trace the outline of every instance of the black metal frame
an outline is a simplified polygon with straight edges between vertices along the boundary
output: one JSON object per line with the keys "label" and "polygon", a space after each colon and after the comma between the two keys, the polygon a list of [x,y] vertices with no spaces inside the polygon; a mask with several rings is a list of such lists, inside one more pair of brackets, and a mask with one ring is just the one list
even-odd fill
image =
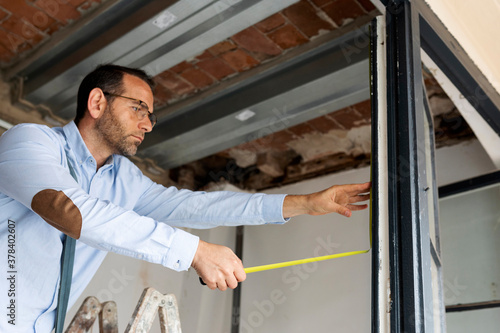
{"label": "black metal frame", "polygon": [[387,38],[388,90],[387,94],[388,108],[388,130],[389,150],[389,221],[390,242],[391,294],[393,301],[391,313],[391,332],[419,332],[423,330],[425,319],[423,287],[420,219],[419,214],[421,202],[419,198],[419,176],[418,157],[417,108],[416,103],[423,98],[417,95],[422,93],[421,83],[420,56],[415,50],[420,50],[417,38],[418,24],[414,19],[410,1],[393,1],[388,4],[386,16],[387,20]]}
{"label": "black metal frame", "polygon": [[[241,314],[241,292],[242,284],[240,283],[237,288],[233,289],[232,307],[231,324],[231,333],[239,333]],[[244,226],[237,226],[236,229],[236,235],[235,254],[243,261],[243,252],[244,230]]]}
{"label": "black metal frame", "polygon": [[[371,23],[370,32],[370,76],[371,80],[370,84],[371,90],[371,122],[372,126],[371,135],[371,180],[372,184],[371,199],[371,216],[372,230],[371,239],[373,251],[372,252],[372,271],[375,271],[375,267],[378,267],[378,263],[382,262],[382,257],[380,251],[378,251],[379,237],[378,231],[380,223],[379,216],[379,205],[373,203],[380,203],[380,198],[377,190],[381,185],[381,180],[379,176],[379,164],[375,161],[380,152],[380,143],[375,128],[379,122],[378,111],[378,99],[374,97],[378,95],[378,89],[377,85],[378,79],[378,64],[380,60],[377,55],[377,23],[375,18]],[[372,297],[372,314],[371,318],[372,322],[372,332],[378,332],[373,329],[381,326],[379,310],[380,311],[376,297]],[[380,279],[379,274],[372,274],[372,295],[380,295],[379,291]]]}
{"label": "black metal frame", "polygon": [[482,175],[451,184],[439,187],[439,198],[441,199],[450,196],[462,193],[481,188],[483,187],[500,183],[500,171],[497,171]]}
{"label": "black metal frame", "polygon": [[[390,332],[418,332],[433,331],[433,316],[426,309],[427,302],[432,301],[432,292],[430,270],[431,260],[436,263],[440,275],[440,256],[439,233],[437,228],[435,245],[429,239],[429,218],[437,219],[437,212],[429,216],[429,204],[437,206],[437,193],[434,170],[428,170],[422,164],[426,157],[418,146],[424,132],[424,116],[432,123],[422,81],[420,50],[424,50],[493,129],[500,135],[500,96],[485,78],[447,30],[423,0],[381,0],[386,7],[387,92],[388,133],[389,209],[390,295],[391,299],[390,322]],[[372,287],[373,315],[387,309],[379,309],[375,299],[381,294],[377,273],[374,268]],[[374,237],[372,267],[380,265],[378,242]],[[377,316],[372,315],[372,332],[381,332]],[[457,190],[455,185],[439,190],[440,196],[446,191],[453,192]],[[500,176],[500,172],[494,175],[482,176],[482,180],[491,182],[491,178]],[[427,183],[426,172],[432,172],[431,181]],[[373,187],[382,185],[375,176]],[[379,222],[375,219],[372,225],[375,231]],[[372,79],[376,79],[376,71],[372,67]],[[427,196],[432,194],[434,198],[430,203]],[[372,109],[378,106],[372,100]],[[372,61],[376,58],[372,50]],[[429,158],[433,160],[433,150]],[[430,142],[434,141],[431,133]],[[377,238],[377,231],[372,234]],[[375,117],[372,122],[378,121]]]}

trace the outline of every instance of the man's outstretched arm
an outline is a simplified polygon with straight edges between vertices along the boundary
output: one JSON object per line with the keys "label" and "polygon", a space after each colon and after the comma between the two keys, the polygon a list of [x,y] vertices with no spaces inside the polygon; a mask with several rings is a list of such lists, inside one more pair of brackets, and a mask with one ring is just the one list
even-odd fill
{"label": "man's outstretched arm", "polygon": [[337,213],[349,217],[352,215],[352,211],[362,210],[367,208],[368,204],[357,204],[357,203],[368,200],[371,182],[360,184],[336,185],[322,191],[306,195],[289,195],[285,198],[283,206],[283,216],[287,218],[305,214],[310,215],[322,215],[330,213]]}
{"label": "man's outstretched arm", "polygon": [[[362,210],[367,208],[368,204],[357,204],[369,199],[369,193],[371,184],[369,182],[361,184],[336,185],[322,191],[305,195],[290,195],[286,196],[283,204],[283,216],[287,218],[305,214],[312,215],[322,215],[330,213],[337,213],[345,216],[350,217],[353,211]],[[246,274],[241,260],[236,256],[232,250],[227,247],[208,243],[200,241],[198,248],[191,265],[197,272],[210,289],[215,289],[226,290],[228,287],[232,289],[236,288],[238,282],[243,282],[246,278]]]}

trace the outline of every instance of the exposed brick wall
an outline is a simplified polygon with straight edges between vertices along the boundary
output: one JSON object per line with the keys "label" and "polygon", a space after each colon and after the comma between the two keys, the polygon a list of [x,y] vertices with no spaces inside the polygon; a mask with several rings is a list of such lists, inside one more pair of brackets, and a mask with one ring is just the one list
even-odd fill
{"label": "exposed brick wall", "polygon": [[[359,16],[367,14],[375,9],[369,0],[302,0],[219,43],[211,47],[192,59],[183,62],[158,75],[154,80],[158,83],[155,99],[156,107],[171,104],[209,88],[265,62],[280,56],[289,50],[301,45],[318,36],[333,30]],[[79,20],[86,11],[93,6],[98,6],[103,0],[0,0],[0,67],[4,68],[14,63],[48,39],[56,32],[67,27],[73,22]]]}
{"label": "exposed brick wall", "polygon": [[23,55],[36,47],[49,38],[53,34],[69,25],[82,17],[83,13],[93,6],[100,4],[101,0],[0,0],[0,65],[4,67],[19,60]]}
{"label": "exposed brick wall", "polygon": [[220,153],[223,156],[231,156],[231,150],[245,151],[256,153],[267,151],[283,152],[291,149],[288,143],[293,140],[299,140],[304,138],[309,135],[316,135],[325,134],[333,130],[348,130],[370,124],[371,120],[371,116],[370,99],[334,112],[324,115],[318,117],[308,121],[288,128],[239,145]]}
{"label": "exposed brick wall", "polygon": [[[175,103],[182,99],[192,96],[238,74],[284,54],[289,50],[306,43],[320,35],[336,29],[340,26],[350,23],[353,19],[376,10],[369,0],[303,0],[269,17],[221,42],[211,47],[189,61],[185,61],[167,71],[170,80],[162,80],[163,73],[158,76],[156,81],[162,86],[157,89],[162,94],[155,98],[157,108]],[[187,78],[185,74],[187,70],[192,74],[196,69],[200,84]],[[181,81],[178,85],[184,87],[185,81],[189,82],[192,89],[180,90],[171,88],[176,87],[175,80]]]}

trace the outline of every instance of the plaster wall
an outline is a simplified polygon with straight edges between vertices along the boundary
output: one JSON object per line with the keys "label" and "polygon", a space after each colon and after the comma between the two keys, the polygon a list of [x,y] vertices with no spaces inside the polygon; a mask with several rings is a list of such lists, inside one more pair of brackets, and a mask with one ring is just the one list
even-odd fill
{"label": "plaster wall", "polygon": [[461,45],[498,92],[500,92],[500,64],[498,61],[498,55],[500,52],[500,40],[498,37],[498,31],[500,31],[500,0],[473,1],[467,0],[425,0]]}
{"label": "plaster wall", "polygon": [[[258,332],[323,332],[332,331],[356,333],[365,333],[370,331],[371,264],[370,253],[317,263],[250,274],[242,285],[241,333]],[[195,271],[179,273],[151,264],[113,254],[109,254],[94,278],[68,315],[69,321],[85,297],[91,295],[96,296],[103,302],[112,299],[118,303],[119,332],[124,330],[144,287],[151,286],[163,293],[174,293],[178,299],[183,332],[192,333],[212,332],[230,333],[232,292],[212,291],[200,285]],[[350,219],[335,215],[296,217],[283,226],[272,225],[245,228],[244,250],[243,261],[246,267],[347,251],[361,250],[369,247],[368,224],[369,220],[368,211],[354,213]],[[444,185],[492,171],[494,167],[479,143],[475,140],[437,150],[436,158],[438,185]],[[268,193],[306,193],[319,190],[333,184],[368,181],[369,177],[369,167],[313,179],[271,191]],[[210,230],[193,231],[205,240],[234,247],[235,228],[217,228]],[[160,332],[158,321],[151,332]]]}

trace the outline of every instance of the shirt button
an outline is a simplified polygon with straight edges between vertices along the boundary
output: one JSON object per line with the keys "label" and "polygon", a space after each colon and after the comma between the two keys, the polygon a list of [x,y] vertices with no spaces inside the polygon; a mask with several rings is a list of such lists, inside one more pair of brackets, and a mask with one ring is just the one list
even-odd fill
{"label": "shirt button", "polygon": [[178,262],[177,262],[173,265],[174,267],[174,268],[178,269],[180,267],[180,263]]}

